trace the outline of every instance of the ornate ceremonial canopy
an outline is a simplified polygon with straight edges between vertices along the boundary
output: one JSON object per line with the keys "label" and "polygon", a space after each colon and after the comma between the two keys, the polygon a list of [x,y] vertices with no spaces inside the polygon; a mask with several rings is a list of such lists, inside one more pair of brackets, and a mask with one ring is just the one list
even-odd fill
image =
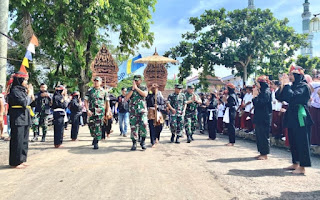
{"label": "ornate ceremonial canopy", "polygon": [[108,50],[104,44],[101,49],[99,51],[91,65],[92,75],[92,80],[93,78],[98,76],[102,78],[102,82],[103,86],[117,87],[118,79],[117,72],[118,74],[119,69],[117,64]]}

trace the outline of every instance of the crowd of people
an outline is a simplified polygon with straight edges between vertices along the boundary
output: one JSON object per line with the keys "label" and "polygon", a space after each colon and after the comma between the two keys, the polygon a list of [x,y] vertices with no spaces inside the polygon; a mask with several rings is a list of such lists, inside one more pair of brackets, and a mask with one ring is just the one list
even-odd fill
{"label": "crowd of people", "polygon": [[[102,80],[99,76],[94,78],[94,87],[90,88],[83,99],[80,98],[80,93],[76,91],[69,95],[65,86],[61,85],[56,87],[53,95],[49,93],[46,84],[41,84],[39,92],[35,94],[32,85],[28,84],[28,74],[21,72],[16,72],[8,83],[6,92],[0,94],[0,125],[1,139],[10,140],[10,154],[9,165],[18,168],[24,168],[27,157],[29,137],[29,129],[32,128],[34,136],[30,142],[37,142],[42,128],[42,135],[41,142],[45,142],[49,124],[52,119],[54,135],[54,147],[60,149],[69,121],[72,125],[71,130],[71,141],[77,141],[80,126],[88,125],[90,133],[93,138],[92,145],[95,150],[99,149],[99,141],[108,138],[112,131],[113,118],[119,123],[120,135],[127,138],[130,127],[130,136],[132,143],[131,151],[137,150],[137,143],[140,143],[142,150],[146,149],[146,140],[148,128],[150,133],[150,142],[153,149],[159,143],[162,130],[165,125],[170,125],[171,137],[170,142],[179,144],[185,132],[187,143],[192,143],[197,127],[202,135],[208,129],[209,140],[215,140],[217,133],[226,134],[230,137],[227,146],[234,146],[236,138],[235,134],[236,130],[242,130],[247,133],[256,135],[257,146],[259,154],[255,159],[262,160],[267,160],[270,152],[270,134],[277,139],[285,140],[292,153],[292,165],[285,169],[292,170],[296,174],[305,174],[305,167],[311,166],[310,155],[310,145],[320,145],[320,82],[318,73],[312,76],[304,75],[304,70],[300,67],[290,67],[290,73],[279,76],[279,80],[269,80],[268,76],[261,76],[257,78],[254,85],[241,88],[229,83],[222,90],[209,93],[195,93],[195,87],[190,84],[184,92],[182,84],[175,84],[175,91],[165,99],[155,83],[149,88],[142,85],[142,78],[139,74],[134,76],[132,87],[122,89],[119,98],[109,94],[108,88],[102,88]],[[8,138],[3,137],[5,120],[8,125]]]}

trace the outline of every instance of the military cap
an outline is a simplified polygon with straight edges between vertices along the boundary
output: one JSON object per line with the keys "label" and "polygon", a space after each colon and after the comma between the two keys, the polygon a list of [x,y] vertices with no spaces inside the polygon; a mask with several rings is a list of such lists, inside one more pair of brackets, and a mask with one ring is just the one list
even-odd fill
{"label": "military cap", "polygon": [[188,89],[195,89],[195,86],[194,85],[190,85],[189,84]]}
{"label": "military cap", "polygon": [[177,84],[176,83],[175,88],[182,89],[183,89],[183,86],[181,84]]}
{"label": "military cap", "polygon": [[140,80],[141,80],[142,76],[141,78],[141,75],[134,75],[134,79],[135,81]]}
{"label": "military cap", "polygon": [[101,77],[95,77],[94,81],[102,81]]}

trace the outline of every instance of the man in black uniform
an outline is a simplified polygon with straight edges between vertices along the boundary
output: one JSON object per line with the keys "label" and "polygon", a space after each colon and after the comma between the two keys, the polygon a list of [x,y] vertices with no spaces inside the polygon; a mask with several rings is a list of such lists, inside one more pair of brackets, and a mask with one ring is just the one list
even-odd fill
{"label": "man in black uniform", "polygon": [[42,83],[40,87],[40,92],[35,95],[35,116],[33,120],[33,123],[32,128],[34,133],[34,137],[31,141],[33,142],[38,140],[38,138],[40,131],[40,127],[42,127],[42,131],[43,133],[41,142],[45,142],[45,138],[47,133],[48,125],[48,117],[50,114],[50,104],[52,100],[52,96],[48,93],[46,84]]}
{"label": "man in black uniform", "polygon": [[256,139],[258,150],[260,154],[255,159],[261,160],[265,160],[269,157],[266,155],[270,153],[270,144],[269,137],[271,124],[272,106],[272,99],[271,92],[269,86],[269,80],[267,76],[260,76],[257,80],[256,86],[253,90],[253,94],[254,116],[253,123],[256,125],[255,128]]}

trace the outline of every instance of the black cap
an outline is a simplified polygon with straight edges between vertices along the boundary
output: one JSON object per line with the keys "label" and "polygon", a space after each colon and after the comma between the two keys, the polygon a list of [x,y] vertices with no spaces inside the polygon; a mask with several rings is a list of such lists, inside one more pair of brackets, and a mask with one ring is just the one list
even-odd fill
{"label": "black cap", "polygon": [[182,89],[183,89],[183,86],[181,84],[177,84],[176,83],[175,88]]}

